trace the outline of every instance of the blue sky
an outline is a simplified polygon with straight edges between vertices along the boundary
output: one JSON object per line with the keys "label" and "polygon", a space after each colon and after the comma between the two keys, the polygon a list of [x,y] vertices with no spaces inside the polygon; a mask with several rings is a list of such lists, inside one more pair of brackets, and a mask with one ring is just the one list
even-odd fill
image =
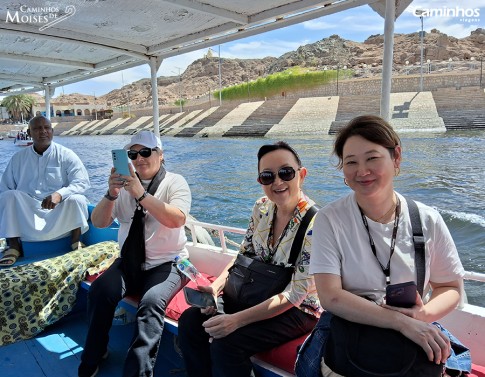
{"label": "blue sky", "polygon": [[[278,57],[285,53],[296,49],[300,46],[320,40],[334,34],[338,34],[345,39],[362,42],[372,34],[383,34],[384,20],[368,6],[366,5],[354,9],[255,36],[220,45],[221,57],[226,58],[262,58],[266,56]],[[419,31],[421,27],[420,19],[413,14],[414,8],[429,9],[446,8],[479,9],[479,17],[464,18],[460,17],[442,17],[436,16],[424,17],[424,29],[428,31],[435,28],[451,36],[462,38],[470,35],[470,32],[480,27],[485,28],[485,0],[414,0],[410,6],[397,20],[395,26],[395,33],[409,33]],[[125,85],[131,82],[150,77],[149,67],[147,65],[123,71],[123,78],[121,72],[110,74],[83,82],[64,86],[56,89],[55,96],[74,92],[99,96],[107,93],[122,86],[122,78]],[[204,49],[164,60],[158,72],[158,76],[172,76],[178,74],[179,67],[183,72],[190,63],[202,57],[208,50]],[[213,49],[217,55],[219,48],[217,44]]]}

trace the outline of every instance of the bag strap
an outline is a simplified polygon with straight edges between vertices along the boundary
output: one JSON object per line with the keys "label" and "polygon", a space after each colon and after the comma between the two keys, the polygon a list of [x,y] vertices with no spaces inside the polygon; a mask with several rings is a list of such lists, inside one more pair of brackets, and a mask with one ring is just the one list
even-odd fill
{"label": "bag strap", "polygon": [[308,227],[310,222],[320,208],[317,204],[308,209],[300,224],[295,237],[292,244],[290,255],[288,262],[291,266],[295,266],[296,260],[301,251],[303,244],[304,238],[307,232]]}
{"label": "bag strap", "polygon": [[419,213],[419,210],[415,201],[409,198],[405,198],[407,203],[413,232],[413,240],[415,251],[415,262],[417,278],[417,288],[421,297],[423,294],[424,289],[425,269],[425,242],[422,229],[422,225]]}

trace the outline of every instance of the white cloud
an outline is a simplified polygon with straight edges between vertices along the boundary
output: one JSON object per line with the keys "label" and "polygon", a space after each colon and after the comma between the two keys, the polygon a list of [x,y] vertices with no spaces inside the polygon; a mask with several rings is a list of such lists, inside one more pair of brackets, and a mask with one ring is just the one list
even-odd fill
{"label": "white cloud", "polygon": [[315,30],[327,30],[331,29],[331,30],[335,29],[338,25],[324,21],[324,20],[325,19],[322,18],[318,19],[307,21],[303,23],[303,27],[306,29],[314,31]]}
{"label": "white cloud", "polygon": [[[158,71],[157,76],[173,76],[178,75],[179,69],[182,74],[189,65],[194,61],[203,57],[207,52],[208,48],[198,50],[165,59],[162,63]],[[150,77],[150,71],[146,77]]]}
{"label": "white cloud", "polygon": [[132,68],[117,72],[112,73],[94,78],[91,80],[94,82],[110,84],[117,84],[121,86],[122,81],[126,84],[145,78],[150,75],[150,71],[148,65],[144,65]]}
{"label": "white cloud", "polygon": [[264,40],[261,36],[259,40],[254,41],[244,42],[237,42],[229,44],[225,47],[221,47],[221,56],[228,58],[250,59],[255,58],[262,58],[270,56],[274,57],[278,57],[290,51],[296,50],[299,47],[310,42],[307,40],[292,41],[279,39],[270,39]]}

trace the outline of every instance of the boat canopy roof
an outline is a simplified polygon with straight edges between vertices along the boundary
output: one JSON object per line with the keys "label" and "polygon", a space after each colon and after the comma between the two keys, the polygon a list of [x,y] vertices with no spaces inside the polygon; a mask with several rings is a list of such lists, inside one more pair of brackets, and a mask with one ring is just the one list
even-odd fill
{"label": "boat canopy roof", "polygon": [[[62,0],[54,1],[34,0],[25,0],[21,2],[1,2],[0,7],[0,94],[16,94],[43,90],[73,83],[147,63],[156,57],[158,67],[165,58],[239,39],[367,4],[384,17],[386,0],[264,0],[255,1],[241,0]],[[413,0],[387,0],[394,5],[396,18]]]}

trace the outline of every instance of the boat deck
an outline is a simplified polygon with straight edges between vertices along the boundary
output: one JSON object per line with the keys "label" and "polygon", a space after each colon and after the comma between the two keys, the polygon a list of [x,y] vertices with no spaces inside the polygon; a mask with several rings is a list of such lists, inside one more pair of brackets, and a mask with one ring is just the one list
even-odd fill
{"label": "boat deck", "polygon": [[[0,347],[0,368],[2,377],[16,377],[20,376],[37,377],[76,377],[87,330],[85,312],[78,310],[49,327],[35,338]],[[133,323],[119,326],[112,326],[110,333],[109,356],[100,366],[98,377],[121,376],[123,363],[134,328]],[[174,335],[166,331],[160,346],[159,358],[154,371],[154,376],[185,376],[184,366],[179,356],[169,354],[174,353],[173,348]]]}
{"label": "boat deck", "polygon": [[[35,338],[0,347],[0,367],[2,377],[16,377],[20,376],[39,377],[76,377],[87,329],[87,322],[83,311],[77,310],[48,328]],[[109,356],[101,365],[97,376],[102,377],[118,376],[122,374],[122,367],[133,329],[133,323],[119,326],[113,326],[110,332]],[[153,376],[180,377],[186,376],[183,362],[178,354],[173,349],[177,349],[176,342],[176,336],[170,331],[165,331],[161,342],[159,354]],[[469,377],[485,377],[485,367],[475,366]],[[264,376],[280,376],[265,369]],[[255,375],[261,375],[257,370]]]}
{"label": "boat deck", "polygon": [[[47,328],[34,338],[0,347],[0,368],[2,377],[26,376],[31,377],[65,377],[76,376],[87,330],[86,311],[86,294],[89,287],[89,282],[83,282],[78,293],[77,302],[70,314]],[[444,325],[473,350],[472,355],[475,362],[484,366],[475,365],[471,377],[485,377],[485,367],[483,351],[483,338],[479,335],[482,331],[485,318],[482,308],[468,306],[464,312],[458,311]],[[158,377],[186,376],[185,370],[177,342],[177,322],[167,317],[154,374]],[[133,324],[111,326],[109,348],[110,353],[109,358],[101,363],[98,377],[122,375],[122,367],[133,331]],[[201,270],[215,277],[221,266],[225,266],[232,254],[211,251],[214,247],[198,244],[190,244],[191,261]],[[257,377],[291,376],[291,374],[261,360],[253,360]],[[30,263],[36,260],[54,256],[54,248],[47,246],[43,248],[36,244],[35,253],[28,253],[28,243],[24,243],[25,257],[20,260],[18,264]],[[134,314],[136,310],[136,304],[127,299],[122,301],[122,306]],[[85,235],[88,242],[93,236],[102,242],[101,236],[93,229]],[[211,227],[231,232],[244,230],[214,225]],[[112,230],[103,229],[103,238]],[[61,244],[70,240],[66,240],[50,241]],[[204,223],[193,222],[197,225],[204,226]],[[196,230],[191,226],[192,235]],[[65,250],[67,246],[58,246]],[[221,239],[225,240],[222,233]],[[207,264],[208,259],[211,263]]]}

